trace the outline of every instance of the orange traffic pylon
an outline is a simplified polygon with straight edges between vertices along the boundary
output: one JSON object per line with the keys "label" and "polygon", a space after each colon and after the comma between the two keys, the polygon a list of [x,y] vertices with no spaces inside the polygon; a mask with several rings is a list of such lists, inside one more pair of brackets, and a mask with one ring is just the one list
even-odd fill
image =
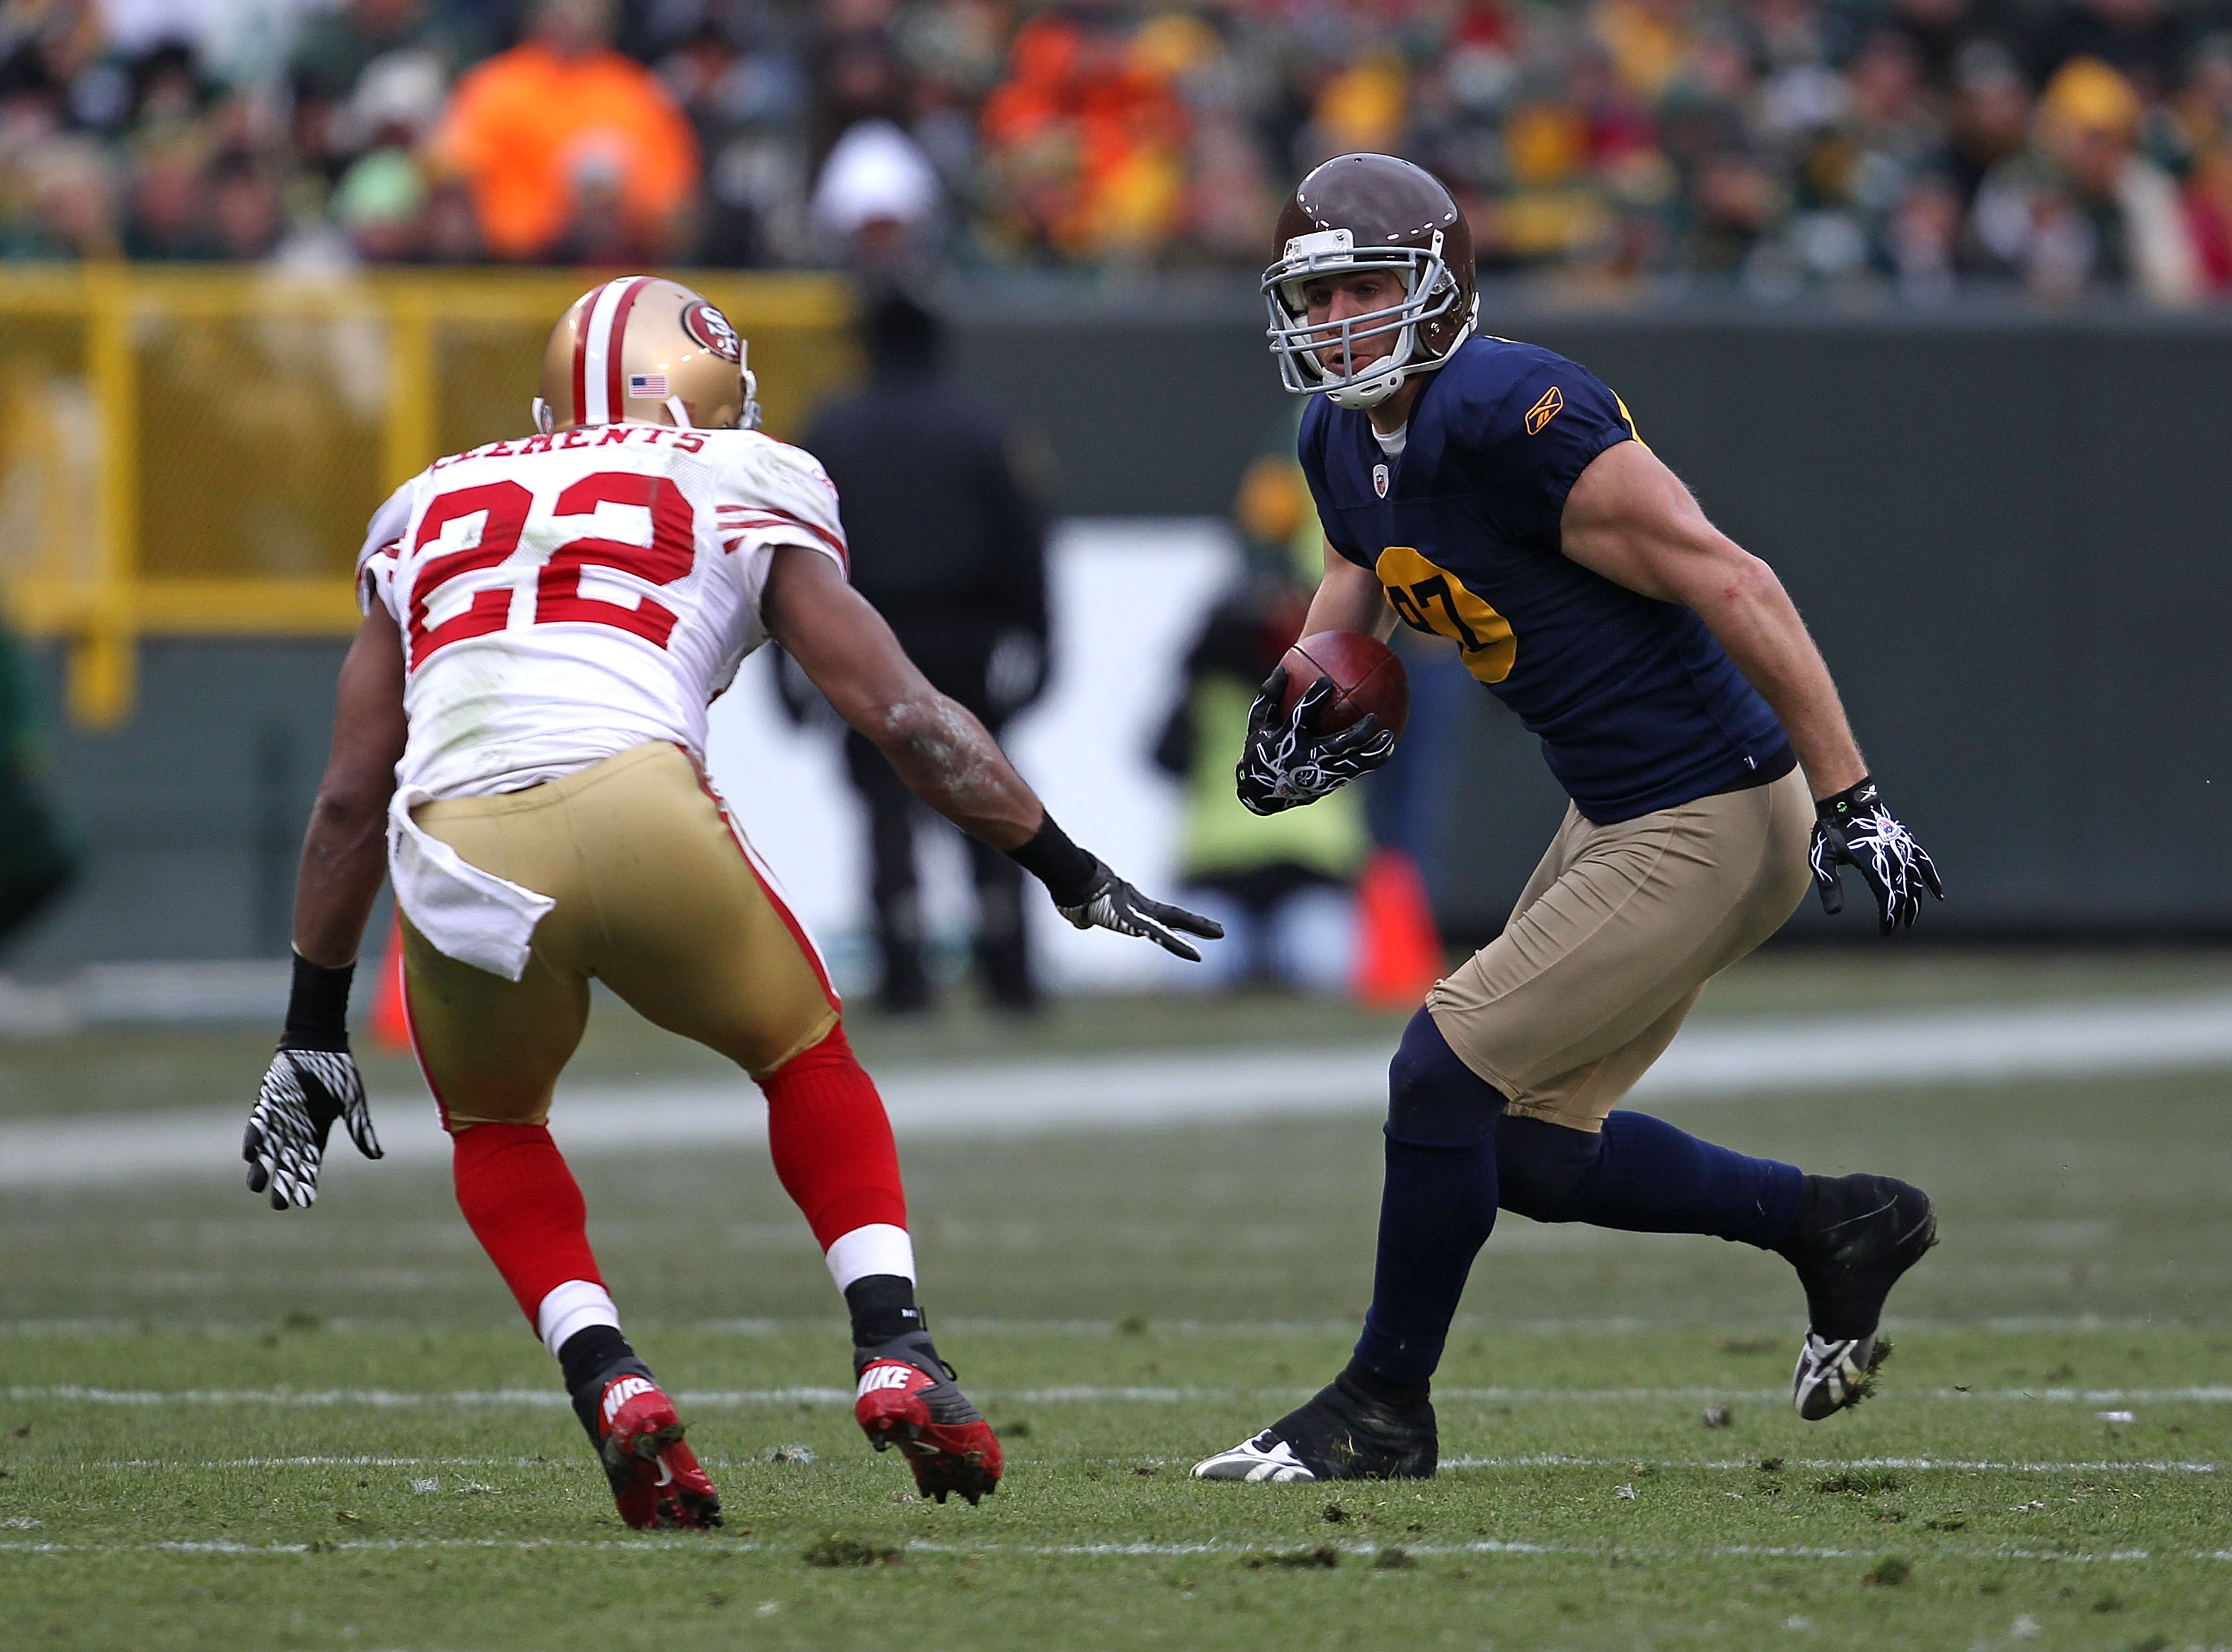
{"label": "orange traffic pylon", "polygon": [[1383,847],[1373,852],[1356,884],[1359,945],[1352,991],[1359,1001],[1377,1007],[1417,1007],[1442,973],[1442,946],[1423,880],[1412,858],[1400,848]]}
{"label": "orange traffic pylon", "polygon": [[399,915],[392,923],[390,937],[378,975],[368,1020],[368,1031],[375,1046],[392,1054],[410,1052],[412,1040],[405,988],[403,943]]}

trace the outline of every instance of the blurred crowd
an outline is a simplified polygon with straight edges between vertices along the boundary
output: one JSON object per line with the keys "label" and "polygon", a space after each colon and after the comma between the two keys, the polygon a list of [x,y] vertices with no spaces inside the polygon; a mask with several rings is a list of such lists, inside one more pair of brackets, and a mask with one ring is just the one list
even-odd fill
{"label": "blurred crowd", "polygon": [[2125,288],[2170,305],[2232,293],[2232,0],[1210,0],[1035,4],[1015,0],[0,0],[0,257],[89,258],[873,267],[1259,269],[1278,199],[1308,165],[1348,149],[1390,149],[1431,167],[1458,191],[1474,224],[1484,275],[1543,273],[1589,288],[1721,279],[1764,296],[1871,287],[1927,302],[1966,280],[2017,285],[2049,298]]}

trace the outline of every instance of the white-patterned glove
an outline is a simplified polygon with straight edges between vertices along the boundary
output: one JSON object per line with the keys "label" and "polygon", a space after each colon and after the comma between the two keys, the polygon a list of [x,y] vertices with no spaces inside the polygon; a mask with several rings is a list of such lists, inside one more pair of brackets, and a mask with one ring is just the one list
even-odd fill
{"label": "white-patterned glove", "polygon": [[1056,904],[1061,915],[1079,929],[1101,928],[1128,936],[1150,939],[1180,958],[1191,962],[1200,962],[1199,950],[1171,931],[1178,930],[1206,939],[1221,939],[1224,932],[1221,923],[1184,909],[1150,899],[1102,864],[1095,861],[1095,873],[1084,898],[1073,904]]}
{"label": "white-patterned glove", "polygon": [[1811,869],[1825,913],[1833,916],[1842,911],[1840,869],[1848,865],[1857,869],[1876,899],[1881,935],[1911,927],[1918,915],[1921,893],[1925,887],[1939,902],[1944,898],[1943,884],[1931,857],[1883,804],[1872,778],[1865,778],[1854,786],[1819,802],[1810,846]]}
{"label": "white-patterned glove", "polygon": [[1395,745],[1394,733],[1381,730],[1376,714],[1369,714],[1336,734],[1320,735],[1317,721],[1335,691],[1330,677],[1320,677],[1301,697],[1289,715],[1281,709],[1289,676],[1282,664],[1263,683],[1249,711],[1243,751],[1236,767],[1236,789],[1245,807],[1262,816],[1314,801],[1388,761]]}
{"label": "white-patterned glove", "polygon": [[263,1081],[243,1136],[243,1156],[249,1165],[247,1184],[252,1192],[268,1191],[273,1208],[307,1208],[315,1202],[319,1170],[332,1125],[339,1118],[360,1151],[370,1160],[384,1156],[370,1117],[361,1076],[350,1052],[281,1048],[276,1052]]}

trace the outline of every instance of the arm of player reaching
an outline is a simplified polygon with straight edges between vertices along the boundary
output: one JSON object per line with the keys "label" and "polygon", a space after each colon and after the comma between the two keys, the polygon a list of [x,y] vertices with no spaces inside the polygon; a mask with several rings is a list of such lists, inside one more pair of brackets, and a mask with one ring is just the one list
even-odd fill
{"label": "arm of player reaching", "polygon": [[1100,927],[1153,940],[1180,957],[1198,962],[1199,952],[1172,931],[1220,939],[1222,926],[1182,909],[1150,900],[1066,837],[978,719],[929,684],[875,609],[847,582],[836,563],[819,551],[787,544],[775,549],[762,599],[762,615],[769,634],[793,658],[847,723],[876,745],[915,795],[967,832],[1007,853],[1045,883],[1058,910],[1078,928]]}
{"label": "arm of player reaching", "polygon": [[302,849],[295,898],[294,977],[284,1032],[250,1113],[243,1147],[250,1190],[268,1193],[275,1209],[315,1202],[319,1169],[332,1124],[339,1119],[367,1157],[382,1156],[349,1043],[345,1016],[355,958],[386,866],[384,826],[406,735],[401,638],[388,610],[374,602],[343,664],[338,683],[334,740]]}
{"label": "arm of player reaching", "polygon": [[1931,858],[1883,805],[1858,747],[1831,674],[1775,570],[1714,528],[1689,489],[1651,450],[1638,442],[1624,441],[1606,449],[1588,464],[1567,496],[1561,518],[1562,551],[1569,559],[1644,596],[1693,608],[1781,720],[1818,801],[1811,860],[1824,906],[1832,914],[1841,909],[1837,869],[1847,864],[1859,869],[1877,898],[1883,932],[1913,923],[1924,886],[1942,900],[1942,885]]}

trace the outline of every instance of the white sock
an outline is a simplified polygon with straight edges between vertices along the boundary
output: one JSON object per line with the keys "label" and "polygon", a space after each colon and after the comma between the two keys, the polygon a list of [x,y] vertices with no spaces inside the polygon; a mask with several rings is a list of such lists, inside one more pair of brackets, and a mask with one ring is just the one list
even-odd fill
{"label": "white sock", "polygon": [[543,1298],[537,1309],[536,1329],[554,1358],[568,1339],[580,1331],[597,1325],[620,1329],[620,1323],[614,1301],[601,1285],[587,1280],[570,1280],[555,1286]]}
{"label": "white sock", "polygon": [[830,1244],[825,1259],[840,1292],[858,1279],[871,1275],[897,1275],[913,1281],[917,1277],[911,1237],[905,1229],[891,1224],[870,1223],[849,1231]]}

